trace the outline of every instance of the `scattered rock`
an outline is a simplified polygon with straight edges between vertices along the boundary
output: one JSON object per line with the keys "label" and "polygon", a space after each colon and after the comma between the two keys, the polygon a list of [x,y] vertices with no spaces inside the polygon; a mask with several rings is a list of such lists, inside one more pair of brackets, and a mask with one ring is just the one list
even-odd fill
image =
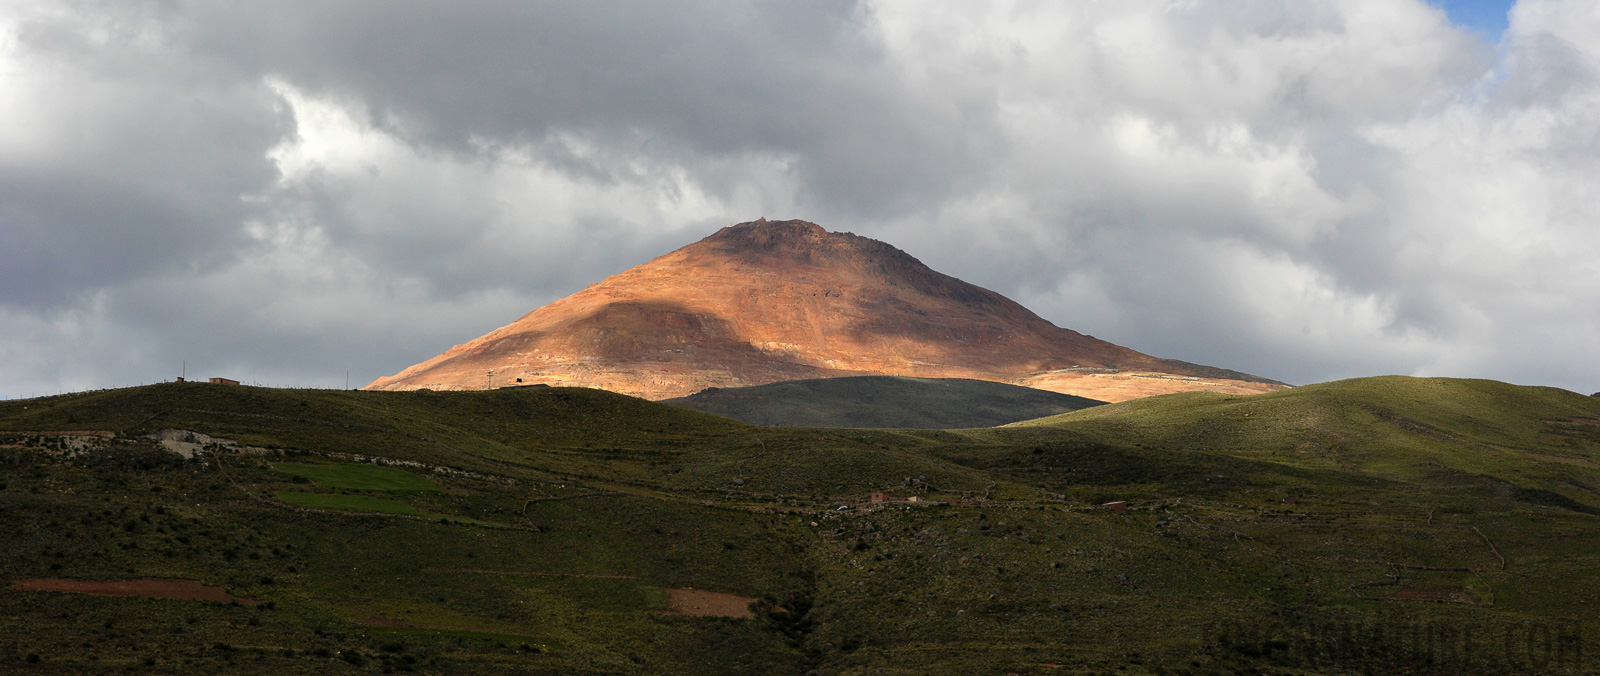
{"label": "scattered rock", "polygon": [[162,429],[146,437],[156,440],[166,449],[186,459],[192,459],[198,455],[208,452],[225,451],[237,455],[262,455],[274,453],[270,450],[258,447],[240,446],[233,440],[208,436],[202,433],[179,429]]}

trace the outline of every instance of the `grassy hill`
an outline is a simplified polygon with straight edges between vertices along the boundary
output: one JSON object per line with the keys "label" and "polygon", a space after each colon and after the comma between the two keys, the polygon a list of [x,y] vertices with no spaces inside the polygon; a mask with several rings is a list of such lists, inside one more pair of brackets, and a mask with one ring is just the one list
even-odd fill
{"label": "grassy hill", "polygon": [[882,376],[848,377],[798,380],[741,388],[713,388],[685,397],[663,401],[669,404],[722,415],[751,424],[773,426],[852,428],[906,428],[939,429],[989,427],[1069,412],[1103,404],[1096,400],[990,381]]}
{"label": "grassy hill", "polygon": [[1600,437],[1600,400],[1556,388],[1522,387],[1493,381],[1434,378],[1384,377],[1333,382],[1251,397],[1190,393],[1138,400],[1079,413],[1022,422],[1019,427],[1046,428],[1163,451],[1201,451],[1306,468],[1334,468],[1444,488],[1468,484],[1509,485],[1521,497],[1571,509],[1600,513],[1600,488],[1593,450]]}
{"label": "grassy hill", "polygon": [[[765,427],[594,390],[537,388],[483,392],[335,392],[176,384],[0,403],[0,672],[9,673],[1052,673],[1585,673],[1600,670],[1600,499],[1600,398],[1485,381],[1374,377],[1248,397],[1184,394],[1116,404],[989,430],[886,430]],[[231,603],[39,591],[24,582],[153,580],[196,580],[244,601]],[[737,611],[709,617],[683,598],[731,601]]]}

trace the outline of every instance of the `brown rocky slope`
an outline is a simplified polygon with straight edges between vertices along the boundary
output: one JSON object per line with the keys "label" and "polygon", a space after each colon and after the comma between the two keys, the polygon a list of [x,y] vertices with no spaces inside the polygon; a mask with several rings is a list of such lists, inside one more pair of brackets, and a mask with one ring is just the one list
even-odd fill
{"label": "brown rocky slope", "polygon": [[913,257],[885,243],[847,233],[831,233],[807,221],[758,221],[736,225],[537,309],[510,324],[389,377],[374,380],[366,389],[479,389],[539,383],[600,388],[651,399],[681,397],[708,387],[735,387],[798,379],[858,375],[966,378],[1014,383],[1107,401],[1196,389],[1249,393],[1283,388],[1283,384],[1242,373],[1150,356],[1056,326],[1005,297],[932,270]]}

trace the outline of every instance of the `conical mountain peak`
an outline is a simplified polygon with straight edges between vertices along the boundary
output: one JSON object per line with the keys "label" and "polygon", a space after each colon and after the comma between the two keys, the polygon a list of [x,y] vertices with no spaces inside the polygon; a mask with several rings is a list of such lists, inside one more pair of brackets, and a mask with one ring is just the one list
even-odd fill
{"label": "conical mountain peak", "polygon": [[683,396],[708,387],[755,385],[785,380],[852,375],[892,375],[971,378],[1023,384],[1104,400],[1186,389],[1263,391],[1280,385],[1236,372],[1159,359],[1058,327],[1003,296],[933,270],[890,244],[848,233],[831,233],[813,222],[761,220],[737,224],[531,312],[511,324],[368,386],[372,389],[475,389],[539,383],[596,387],[654,399]]}
{"label": "conical mountain peak", "polygon": [[863,265],[870,261],[931,271],[918,260],[901,250],[880,241],[844,232],[829,232],[816,224],[801,220],[775,221],[762,220],[729,226],[688,247],[747,261],[773,263],[768,258],[790,258],[794,263],[817,265]]}

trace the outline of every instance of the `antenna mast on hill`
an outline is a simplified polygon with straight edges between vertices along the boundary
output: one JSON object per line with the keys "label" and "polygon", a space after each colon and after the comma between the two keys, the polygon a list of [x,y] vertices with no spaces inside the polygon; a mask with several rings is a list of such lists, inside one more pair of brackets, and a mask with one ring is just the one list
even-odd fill
{"label": "antenna mast on hill", "polygon": [[181,368],[179,382],[184,382],[186,379],[186,360],[181,360]]}
{"label": "antenna mast on hill", "polygon": [[345,385],[344,389],[349,391],[349,379],[350,373],[347,369],[345,381]]}

